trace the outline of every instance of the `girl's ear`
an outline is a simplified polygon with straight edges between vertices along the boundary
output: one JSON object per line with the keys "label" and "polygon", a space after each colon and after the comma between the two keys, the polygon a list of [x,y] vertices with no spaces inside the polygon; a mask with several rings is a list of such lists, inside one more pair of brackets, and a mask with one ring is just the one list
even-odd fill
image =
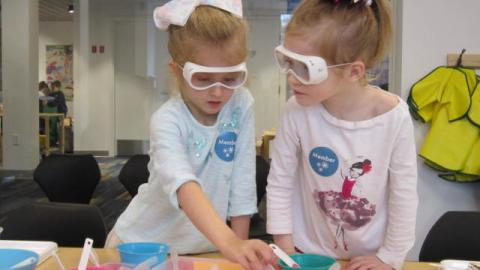
{"label": "girl's ear", "polygon": [[174,77],[176,80],[180,80],[180,79],[182,76],[182,70],[178,65],[173,59],[170,59],[168,63],[168,68],[170,72]]}
{"label": "girl's ear", "polygon": [[349,65],[349,66],[346,73],[347,79],[348,80],[352,82],[363,80],[365,75],[365,63],[364,65],[363,61],[359,61],[357,60]]}
{"label": "girl's ear", "polygon": [[169,70],[171,73],[176,75],[177,71],[178,72],[177,70],[178,68],[174,60],[172,59],[170,59],[168,63]]}

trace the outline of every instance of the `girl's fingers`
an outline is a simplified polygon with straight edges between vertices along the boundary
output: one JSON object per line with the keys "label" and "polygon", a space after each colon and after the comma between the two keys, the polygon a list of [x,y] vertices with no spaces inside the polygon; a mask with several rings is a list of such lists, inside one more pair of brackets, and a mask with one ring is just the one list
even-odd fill
{"label": "girl's fingers", "polygon": [[249,262],[252,269],[257,270],[263,270],[263,265],[257,256],[257,253],[254,251],[256,250],[248,250],[245,254]]}
{"label": "girl's fingers", "polygon": [[244,269],[249,270],[254,270],[252,269],[251,269],[250,264],[246,258],[247,257],[242,256],[238,256],[237,260],[237,264],[238,262]]}
{"label": "girl's fingers", "polygon": [[275,257],[271,248],[264,243],[262,242],[258,243],[260,244],[258,248],[256,248],[257,255],[258,254],[259,254],[266,264],[271,264],[275,263]]}

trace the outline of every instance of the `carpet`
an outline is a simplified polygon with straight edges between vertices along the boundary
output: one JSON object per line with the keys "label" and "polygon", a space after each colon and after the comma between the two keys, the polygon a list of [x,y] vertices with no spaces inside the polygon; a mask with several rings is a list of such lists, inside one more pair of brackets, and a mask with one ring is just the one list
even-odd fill
{"label": "carpet", "polygon": [[[90,204],[98,207],[102,213],[108,232],[112,229],[117,219],[127,206],[131,199],[129,194],[118,180],[118,175],[122,167],[127,161],[127,157],[116,158],[100,157],[96,157],[101,173],[101,180],[97,186]],[[10,171],[0,170],[0,224],[7,212],[33,202],[48,202],[48,199],[38,185],[33,179],[33,171]],[[265,218],[265,200],[263,200],[259,207],[259,214],[254,215],[251,222],[250,231],[250,237],[262,239],[266,241],[271,241],[271,236],[266,233]]]}
{"label": "carpet", "polygon": [[[90,204],[98,207],[103,215],[106,225],[108,231],[112,228],[120,214],[124,211],[131,199],[131,197],[118,180],[118,174],[127,158],[114,158],[96,157],[101,173],[101,180],[97,186]],[[33,171],[10,171],[0,170],[0,223],[6,214],[10,211],[33,202],[46,202],[49,200],[38,185],[33,179]]]}

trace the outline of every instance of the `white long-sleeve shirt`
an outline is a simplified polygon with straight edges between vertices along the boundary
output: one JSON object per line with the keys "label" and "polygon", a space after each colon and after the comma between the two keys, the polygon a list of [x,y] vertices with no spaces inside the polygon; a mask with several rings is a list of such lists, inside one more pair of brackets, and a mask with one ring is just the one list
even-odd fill
{"label": "white long-sleeve shirt", "polygon": [[221,218],[249,215],[256,213],[255,157],[255,146],[253,110],[254,101],[249,91],[245,87],[236,90],[228,102],[222,109],[214,126],[204,126],[196,120],[180,97],[173,97],[152,115],[150,130],[150,160],[148,167],[150,174],[148,182],[140,186],[137,194],[117,221],[114,230],[122,242],[140,242],[151,241],[167,243],[176,249],[180,254],[212,252],[218,249],[198,230],[179,207],[176,192],[181,185],[189,181],[195,181],[200,185]]}
{"label": "white long-sleeve shirt", "polygon": [[416,212],[418,201],[416,188],[417,178],[416,153],[413,132],[413,127],[407,105],[399,98],[399,103],[392,110],[368,120],[352,122],[334,118],[321,104],[307,107],[300,106],[293,97],[288,102],[276,135],[267,189],[267,231],[271,234],[292,234],[295,246],[303,252],[323,254],[340,259],[347,259],[361,255],[377,255],[382,261],[400,270],[407,253],[414,244]]}

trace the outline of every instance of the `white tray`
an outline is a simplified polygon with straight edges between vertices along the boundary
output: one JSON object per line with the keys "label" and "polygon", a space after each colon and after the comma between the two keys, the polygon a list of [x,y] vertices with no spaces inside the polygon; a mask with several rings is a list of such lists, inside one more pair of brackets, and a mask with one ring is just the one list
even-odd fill
{"label": "white tray", "polygon": [[24,241],[4,240],[0,240],[0,248],[7,249],[5,248],[12,249],[24,249],[32,251],[39,255],[39,260],[38,265],[44,261],[51,256],[57,251],[58,247],[57,243],[48,241]]}
{"label": "white tray", "polygon": [[480,262],[476,261],[472,261],[460,260],[446,259],[448,260],[443,260],[439,263],[442,265],[444,270],[458,270],[463,269],[467,270],[468,268],[469,263],[475,263],[480,265]]}

